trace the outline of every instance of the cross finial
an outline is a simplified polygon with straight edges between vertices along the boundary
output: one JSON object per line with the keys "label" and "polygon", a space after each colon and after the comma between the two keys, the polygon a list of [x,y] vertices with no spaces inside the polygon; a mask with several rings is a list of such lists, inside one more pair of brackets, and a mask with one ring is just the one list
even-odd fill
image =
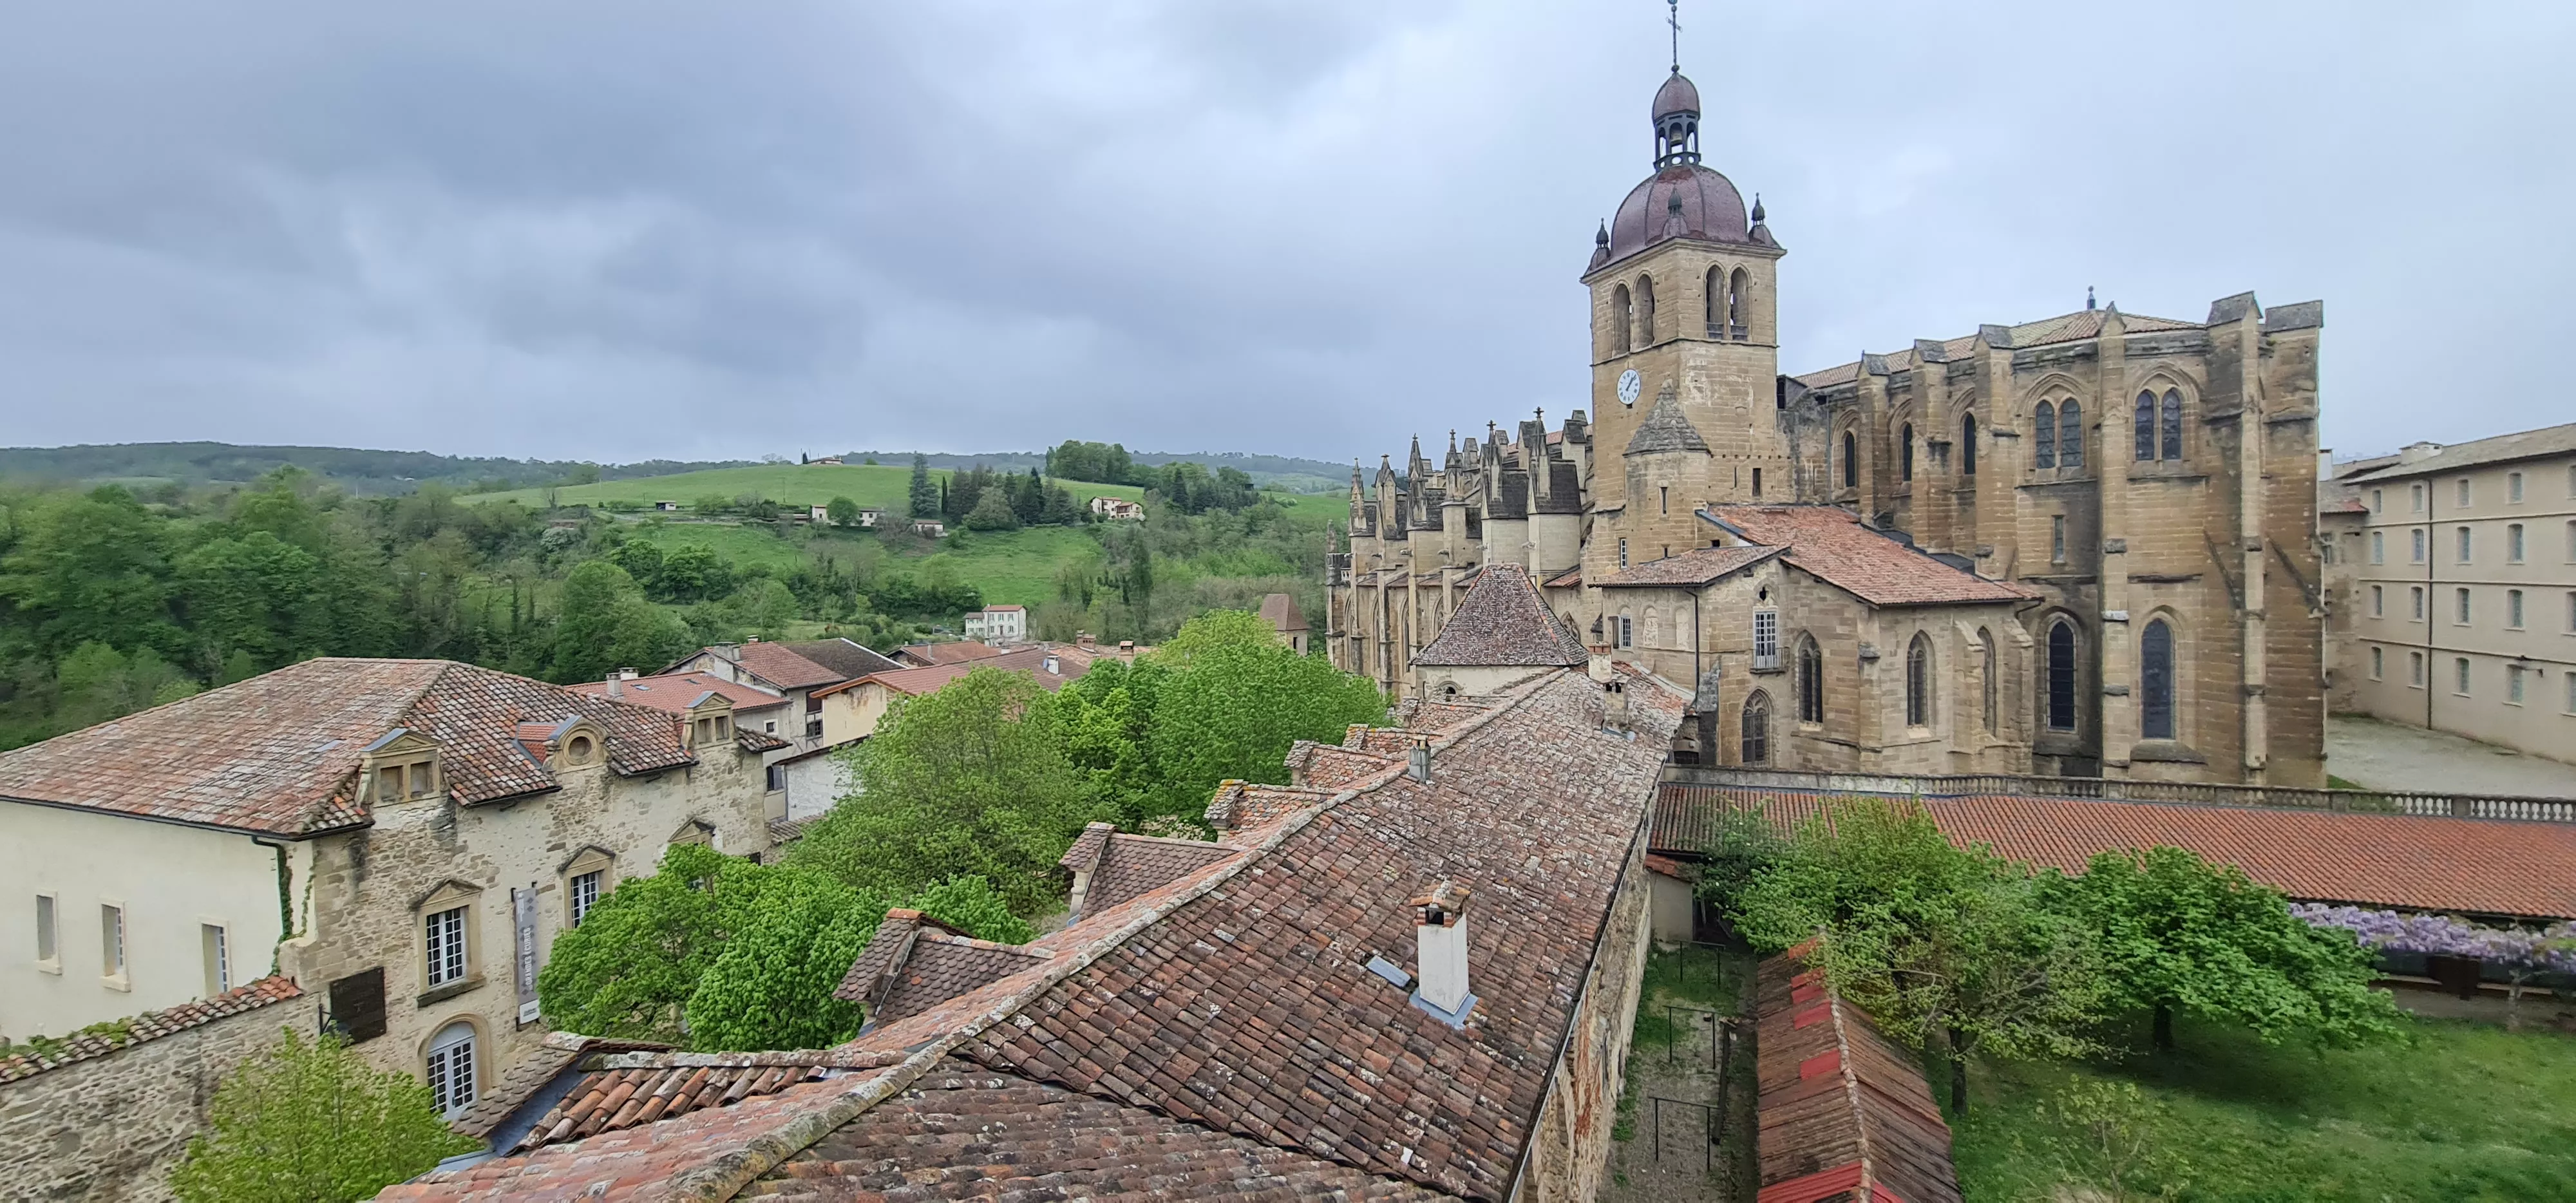
{"label": "cross finial", "polygon": [[1671,30],[1672,48],[1672,72],[1678,75],[1678,35],[1681,28],[1678,23],[1678,0],[1668,0],[1668,24]]}

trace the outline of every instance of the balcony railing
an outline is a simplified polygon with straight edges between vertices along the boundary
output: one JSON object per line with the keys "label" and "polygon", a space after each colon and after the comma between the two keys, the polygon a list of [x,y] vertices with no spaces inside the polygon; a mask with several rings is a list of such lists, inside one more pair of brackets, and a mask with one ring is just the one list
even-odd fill
{"label": "balcony railing", "polygon": [[2576,799],[2390,791],[2342,790],[2000,774],[1944,775],[1845,773],[1705,767],[1674,768],[1666,779],[1674,784],[1779,789],[1805,792],[1942,796],[2012,795],[2162,803],[2235,808],[2269,808],[2576,824]]}
{"label": "balcony railing", "polygon": [[1752,667],[1754,671],[1773,671],[1781,668],[1781,656],[1777,650],[1766,652],[1756,651],[1752,657]]}

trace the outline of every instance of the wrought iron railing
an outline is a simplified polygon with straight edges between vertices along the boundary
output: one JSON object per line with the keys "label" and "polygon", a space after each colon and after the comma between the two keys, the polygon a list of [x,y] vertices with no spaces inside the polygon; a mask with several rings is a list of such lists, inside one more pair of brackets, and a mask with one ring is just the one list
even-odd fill
{"label": "wrought iron railing", "polygon": [[1675,766],[1667,771],[1667,780],[1680,784],[1789,790],[1834,794],[1878,794],[1916,796],[2014,795],[2246,808],[2264,808],[2561,823],[2576,823],[2576,799],[2399,791],[2343,790],[2001,774],[1946,775],[1788,771],[1705,766]]}

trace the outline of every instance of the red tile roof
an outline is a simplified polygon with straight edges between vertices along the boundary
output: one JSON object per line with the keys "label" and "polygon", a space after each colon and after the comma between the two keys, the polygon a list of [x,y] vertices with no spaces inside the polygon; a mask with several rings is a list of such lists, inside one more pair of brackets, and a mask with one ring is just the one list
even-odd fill
{"label": "red tile roof", "polygon": [[[2244,869],[2248,876],[2296,899],[2402,909],[2538,918],[2576,918],[2576,824],[2021,796],[1926,797],[1921,802],[1942,832],[1958,845],[1988,844],[2007,859],[2077,872],[2098,852],[2171,845]],[[1700,852],[1712,834],[1711,818],[1725,809],[1759,806],[1776,826],[1791,827],[1822,811],[1825,793],[1668,784],[1659,793],[1654,847],[1674,852]]]}
{"label": "red tile roof", "polygon": [[1901,605],[2021,602],[2037,596],[2019,586],[1979,577],[1860,524],[1856,516],[1838,507],[1819,505],[1721,506],[1702,513],[1755,545],[1788,548],[1786,562],[1873,605]]}
{"label": "red tile roof", "polygon": [[48,1052],[24,1052],[0,1058],[0,1084],[16,1082],[59,1067],[100,1057],[220,1019],[299,998],[302,992],[291,979],[273,975],[251,982],[214,997],[132,1017],[116,1032],[79,1035],[64,1041]]}
{"label": "red tile roof", "polygon": [[483,668],[449,661],[319,658],[0,755],[0,798],[295,837],[359,825],[368,819],[357,799],[357,773],[366,748],[400,727],[440,747],[441,773],[452,797],[467,805],[553,789],[556,778],[517,739],[522,723],[553,725],[578,713],[605,730],[612,769],[629,775],[694,763],[673,720],[654,711]]}
{"label": "red tile roof", "polygon": [[1265,596],[1260,605],[1259,616],[1275,630],[1283,633],[1310,630],[1309,626],[1294,598],[1288,593],[1273,593]]}
{"label": "red tile roof", "polygon": [[1295,741],[1285,760],[1285,766],[1296,784],[1328,789],[1338,789],[1401,763],[1400,757],[1391,757],[1304,740]]}
{"label": "red tile roof", "polygon": [[1899,1200],[1903,1203],[1958,1203],[1962,1198],[1951,1156],[1951,1135],[1928,1088],[1918,1056],[1891,1043],[1860,1009],[1845,1001],[1794,951],[1762,961],[1756,976],[1758,1203],[1811,1203],[1825,1199]]}
{"label": "red tile roof", "polygon": [[[788,699],[750,685],[729,681],[705,672],[681,672],[637,677],[618,682],[617,701],[676,714],[687,712],[711,692],[731,700],[736,711],[750,711],[784,705]],[[578,693],[604,698],[612,696],[607,682],[585,682],[566,687]]]}
{"label": "red tile roof", "polygon": [[[921,696],[938,690],[978,668],[1028,673],[1051,692],[1086,674],[1096,656],[1076,649],[1038,646],[1017,649],[971,660],[881,672],[814,691],[813,696],[826,696],[872,682],[908,696]],[[1050,658],[1056,662],[1056,672],[1046,672],[1045,665]]]}
{"label": "red tile roof", "polygon": [[1737,546],[1718,548],[1698,548],[1659,560],[1641,563],[1598,581],[1600,588],[1698,586],[1710,583],[1781,553],[1783,548],[1766,546]]}
{"label": "red tile roof", "polygon": [[845,674],[808,658],[782,643],[755,640],[740,644],[736,654],[737,663],[761,679],[782,690],[789,690],[829,684],[847,679]]}
{"label": "red tile roof", "polygon": [[898,656],[923,665],[943,665],[961,663],[1002,654],[1002,650],[974,640],[953,641],[906,645],[899,649]]}
{"label": "red tile roof", "polygon": [[1548,609],[1524,567],[1506,562],[1485,565],[1435,639],[1413,656],[1413,664],[1425,666],[1569,666],[1587,663],[1587,651]]}
{"label": "red tile roof", "polygon": [[816,640],[783,642],[776,644],[836,674],[836,678],[845,680],[900,667],[899,663],[849,639],[842,637]]}

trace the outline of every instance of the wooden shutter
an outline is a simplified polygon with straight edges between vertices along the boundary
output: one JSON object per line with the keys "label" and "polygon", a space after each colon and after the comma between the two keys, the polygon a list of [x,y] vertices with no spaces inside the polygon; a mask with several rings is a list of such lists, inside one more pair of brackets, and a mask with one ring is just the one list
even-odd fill
{"label": "wooden shutter", "polygon": [[378,967],[335,980],[328,987],[330,1024],[354,1045],[385,1035],[387,1025],[384,970]]}

